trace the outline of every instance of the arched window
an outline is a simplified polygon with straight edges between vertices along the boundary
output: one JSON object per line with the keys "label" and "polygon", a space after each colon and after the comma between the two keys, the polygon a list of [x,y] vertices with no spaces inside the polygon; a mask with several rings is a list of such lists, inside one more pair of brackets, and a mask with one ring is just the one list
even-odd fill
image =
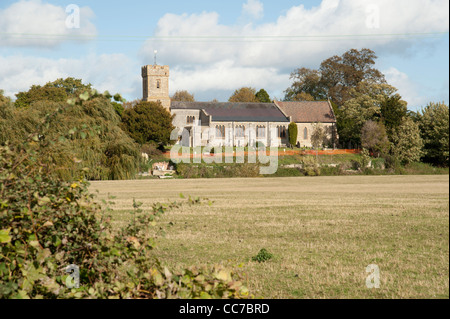
{"label": "arched window", "polygon": [[245,137],[245,127],[243,125],[239,125],[235,127],[235,136],[241,138],[241,137]]}
{"label": "arched window", "polygon": [[305,126],[303,134],[304,136],[304,140],[307,140],[308,138],[308,130]]}
{"label": "arched window", "polygon": [[285,138],[286,136],[286,127],[282,126],[277,126],[278,137],[281,138]]}
{"label": "arched window", "polygon": [[255,127],[257,128],[256,133],[256,138],[264,138],[265,136],[265,126],[261,126],[263,125]]}
{"label": "arched window", "polygon": [[186,123],[189,124],[193,124],[195,120],[195,117],[193,116],[187,116],[187,118]]}
{"label": "arched window", "polygon": [[224,139],[225,137],[225,126],[223,125],[216,125],[216,138]]}
{"label": "arched window", "polygon": [[159,90],[160,87],[160,83],[161,84],[159,79],[158,78],[156,85],[156,86]]}

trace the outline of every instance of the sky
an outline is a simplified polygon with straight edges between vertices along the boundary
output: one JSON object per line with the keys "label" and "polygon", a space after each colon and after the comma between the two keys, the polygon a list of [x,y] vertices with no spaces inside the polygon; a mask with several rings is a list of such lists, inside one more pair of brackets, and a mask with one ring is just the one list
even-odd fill
{"label": "sky", "polygon": [[29,0],[0,0],[0,89],[13,98],[16,93],[27,90],[34,84],[42,85],[59,78],[74,77],[93,84],[96,89],[120,94],[128,100],[142,98],[141,66],[154,63],[154,50],[158,65],[170,65],[169,91],[171,95],[178,90],[188,90],[199,101],[226,101],[236,89],[245,86],[266,90],[272,98],[283,99],[285,90],[291,85],[290,73],[301,67],[318,69],[322,61],[334,55],[341,55],[350,49],[370,48],[378,56],[375,67],[384,73],[389,84],[393,85],[408,104],[408,109],[417,111],[430,102],[449,102],[449,0],[238,0],[218,1],[200,0],[128,1],[108,0],[85,1]]}

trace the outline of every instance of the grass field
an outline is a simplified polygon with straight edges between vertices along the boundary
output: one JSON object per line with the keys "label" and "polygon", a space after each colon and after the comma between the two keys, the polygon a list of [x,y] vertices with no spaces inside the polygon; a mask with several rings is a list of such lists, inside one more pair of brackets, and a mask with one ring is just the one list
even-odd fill
{"label": "grass field", "polygon": [[[192,265],[223,263],[232,267],[242,264],[240,269],[247,281],[247,286],[255,296],[267,298],[449,298],[449,175],[421,176],[404,176],[354,176],[271,178],[107,181],[91,183],[91,190],[99,189],[99,198],[106,198],[107,194],[116,196],[113,214],[114,224],[119,225],[129,219],[133,198],[144,203],[143,208],[149,208],[152,203],[180,200],[179,194],[206,197],[215,202],[211,205],[184,206],[168,213],[160,220],[161,225],[168,226],[166,237],[160,238],[155,254],[167,265],[173,268]],[[380,289],[366,288],[366,266],[376,264],[380,271]],[[274,255],[273,259],[262,263],[255,262],[251,259],[261,248],[265,248]]]}

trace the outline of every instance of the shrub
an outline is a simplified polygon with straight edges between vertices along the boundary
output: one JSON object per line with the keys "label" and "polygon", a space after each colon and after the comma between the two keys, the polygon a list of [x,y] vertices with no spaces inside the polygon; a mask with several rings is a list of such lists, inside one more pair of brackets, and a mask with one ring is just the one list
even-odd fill
{"label": "shrub", "polygon": [[366,149],[364,147],[361,153],[361,157],[360,159],[361,167],[364,171],[365,170],[367,169],[369,164],[371,161],[371,159],[369,151]]}
{"label": "shrub", "polygon": [[255,177],[259,176],[259,166],[256,164],[249,163],[226,165],[196,164],[192,164],[180,163],[176,165],[176,171],[178,175],[187,178],[214,178],[237,177]]}
{"label": "shrub", "polygon": [[351,169],[356,170],[361,170],[362,166],[361,165],[361,161],[359,160],[355,160],[353,159],[350,161],[351,165]]}
{"label": "shrub", "polygon": [[304,176],[304,175],[300,169],[296,168],[287,168],[279,167],[276,172],[275,174],[269,175],[265,175],[263,176],[272,177],[283,177],[300,176]]}
{"label": "shrub", "polygon": [[315,156],[304,156],[302,159],[302,167],[303,173],[307,176],[319,176],[321,172],[319,165]]}
{"label": "shrub", "polygon": [[385,169],[385,159],[383,158],[374,158],[376,159],[372,159],[372,164],[373,168],[378,169]]}
{"label": "shrub", "polygon": [[385,168],[387,169],[394,170],[398,169],[401,165],[400,162],[395,156],[391,155],[386,155],[385,158]]}
{"label": "shrub", "polygon": [[291,122],[288,127],[289,141],[289,145],[290,143],[291,147],[295,146],[297,143],[298,128],[296,123],[292,122]]}
{"label": "shrub", "polygon": [[273,258],[273,254],[269,253],[265,248],[262,248],[258,253],[257,255],[252,257],[252,261],[256,261],[262,263],[260,262],[264,262]]}
{"label": "shrub", "polygon": [[320,169],[320,174],[323,176],[336,176],[341,175],[341,171],[339,167],[322,166]]}
{"label": "shrub", "polygon": [[[185,298],[245,298],[250,296],[235,273],[220,266],[209,269],[188,268],[174,274],[152,257],[151,253],[159,234],[156,220],[169,209],[175,209],[184,203],[154,204],[150,212],[143,212],[140,208],[141,203],[134,202],[133,220],[126,226],[117,231],[113,230],[101,206],[88,191],[88,183],[83,178],[73,182],[66,182],[57,177],[53,165],[39,161],[40,144],[33,142],[21,144],[18,148],[0,147],[0,298]],[[79,288],[66,288],[68,277],[64,270],[69,265],[79,266]],[[201,204],[200,200],[190,200],[188,205]]]}
{"label": "shrub", "polygon": [[155,143],[146,143],[141,146],[141,152],[144,153],[145,153],[151,158],[159,157],[163,155],[163,152],[159,149],[157,144]]}

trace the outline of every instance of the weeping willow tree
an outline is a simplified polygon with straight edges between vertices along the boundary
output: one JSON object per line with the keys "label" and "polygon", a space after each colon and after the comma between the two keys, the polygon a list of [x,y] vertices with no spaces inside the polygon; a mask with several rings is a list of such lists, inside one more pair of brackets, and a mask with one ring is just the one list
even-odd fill
{"label": "weeping willow tree", "polygon": [[91,91],[70,99],[66,102],[42,101],[32,102],[29,107],[13,108],[11,101],[4,99],[0,99],[0,144],[8,144],[13,147],[31,137],[41,144],[40,152],[36,155],[44,162],[53,163],[59,176],[67,180],[71,180],[83,177],[91,180],[124,179],[134,178],[139,169],[141,158],[138,145],[120,128],[120,119],[112,104],[109,96]]}

